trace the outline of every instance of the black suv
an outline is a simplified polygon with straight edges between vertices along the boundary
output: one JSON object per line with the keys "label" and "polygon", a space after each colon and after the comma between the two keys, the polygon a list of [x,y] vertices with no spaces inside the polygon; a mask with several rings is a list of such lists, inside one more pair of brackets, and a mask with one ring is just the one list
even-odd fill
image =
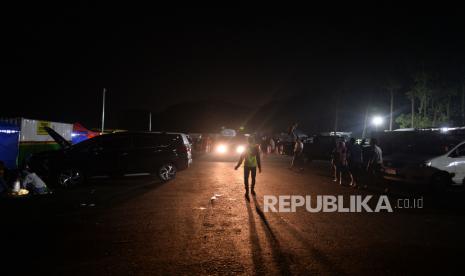
{"label": "black suv", "polygon": [[192,162],[191,146],[186,135],[181,133],[149,132],[151,133],[123,132],[98,136],[74,145],[72,145],[52,129],[48,128],[48,132],[61,147],[61,150],[43,152],[33,155],[28,162],[29,167],[35,172],[50,181],[66,187],[79,184],[86,179],[92,178],[122,176],[132,176],[153,174],[158,176],[163,181],[168,181],[176,177],[176,172],[188,168]]}

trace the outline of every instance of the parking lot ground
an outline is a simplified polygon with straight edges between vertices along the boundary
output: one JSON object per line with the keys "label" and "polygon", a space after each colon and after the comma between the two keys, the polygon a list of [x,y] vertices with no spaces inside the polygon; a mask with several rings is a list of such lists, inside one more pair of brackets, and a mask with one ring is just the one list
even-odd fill
{"label": "parking lot ground", "polygon": [[[243,177],[241,170],[235,171],[233,160],[219,160],[200,155],[189,170],[180,172],[174,181],[162,183],[150,177],[99,181],[69,190],[58,190],[50,196],[10,199],[2,198],[0,204],[2,215],[1,229],[3,268],[12,271],[16,275],[26,274],[75,275],[149,275],[153,274],[214,275],[280,275],[341,274],[383,275],[388,274],[439,274],[463,272],[462,260],[465,247],[464,192],[460,191],[449,191],[441,196],[428,194],[418,189],[394,183],[385,183],[365,189],[356,189],[340,186],[332,182],[327,162],[315,162],[307,166],[303,173],[288,170],[289,158],[281,156],[264,156],[263,161],[263,172],[257,176],[256,195],[248,201],[244,198]],[[393,212],[368,213],[308,212],[303,208],[285,213],[264,212],[264,195],[271,195],[327,195],[344,196],[344,201],[352,195],[372,195],[375,199],[385,193],[394,205],[400,199],[412,200],[423,198],[423,208],[409,209],[393,207]],[[384,185],[390,185],[387,194]]]}

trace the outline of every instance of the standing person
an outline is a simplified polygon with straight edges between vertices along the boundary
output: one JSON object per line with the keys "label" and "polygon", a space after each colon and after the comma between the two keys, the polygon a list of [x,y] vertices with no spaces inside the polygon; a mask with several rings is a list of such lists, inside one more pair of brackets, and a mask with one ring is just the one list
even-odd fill
{"label": "standing person", "polygon": [[300,171],[303,171],[303,149],[304,145],[301,139],[297,137],[295,141],[295,143],[293,153],[293,160],[292,158],[290,169],[292,169],[298,165]]}
{"label": "standing person", "polygon": [[[374,182],[380,177],[383,166],[383,160],[382,151],[380,147],[379,148],[377,139],[374,138],[370,140],[371,150],[370,158],[368,163],[367,170],[370,176],[370,181]],[[367,186],[366,184],[365,187]]]}
{"label": "standing person", "polygon": [[362,153],[361,147],[356,143],[354,138],[351,138],[347,147],[348,157],[348,163],[349,175],[351,179],[350,186],[352,186],[356,187],[358,182],[359,182],[360,171],[362,167],[363,164]]}
{"label": "standing person", "polygon": [[335,156],[336,174],[336,182],[339,182],[340,185],[343,185],[343,176],[347,171],[347,149],[345,145],[345,142],[341,141],[338,141],[337,143]]}
{"label": "standing person", "polygon": [[295,130],[297,129],[298,125],[298,124],[296,121],[293,125],[288,128],[288,135],[292,135],[295,136]]}
{"label": "standing person", "polygon": [[271,150],[270,149],[270,153],[274,153],[276,146],[274,139],[271,137],[269,142]]}
{"label": "standing person", "polygon": [[298,123],[294,123],[289,129],[289,133],[293,138],[295,142],[294,145],[293,154],[293,158],[290,165],[289,169],[293,169],[296,165],[297,162],[300,167],[299,168],[302,172],[303,168],[302,162],[303,156],[303,143],[296,133],[295,132],[296,128],[298,127]]}
{"label": "standing person", "polygon": [[261,148],[264,153],[268,153],[268,144],[267,140],[268,141],[266,136],[263,136],[261,142]]}
{"label": "standing person", "polygon": [[337,172],[338,172],[337,169],[338,165],[337,163],[339,159],[339,156],[337,150],[338,141],[337,138],[334,142],[334,146],[331,153],[331,167],[333,174],[333,181],[336,182],[338,181]]}
{"label": "standing person", "polygon": [[212,137],[211,139],[210,135],[207,135],[206,139],[205,140],[205,150],[208,154],[209,153],[211,152],[212,142]]}
{"label": "standing person", "polygon": [[255,139],[252,137],[248,137],[248,145],[246,149],[243,154],[241,154],[240,158],[235,168],[236,171],[241,165],[244,161],[244,182],[246,193],[245,191],[245,196],[248,201],[249,199],[249,175],[251,175],[252,182],[251,185],[251,194],[255,197],[255,191],[254,191],[256,180],[256,173],[258,168],[259,173],[261,173],[260,147],[255,143]]}
{"label": "standing person", "polygon": [[278,137],[277,139],[276,146],[276,150],[278,155],[282,155],[283,153],[283,141],[282,139]]}

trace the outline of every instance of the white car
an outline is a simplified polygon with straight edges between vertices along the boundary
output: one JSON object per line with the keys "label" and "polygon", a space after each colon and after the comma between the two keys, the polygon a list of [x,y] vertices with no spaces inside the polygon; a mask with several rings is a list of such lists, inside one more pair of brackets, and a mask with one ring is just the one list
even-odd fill
{"label": "white car", "polygon": [[465,141],[456,146],[445,154],[431,159],[426,163],[427,166],[435,168],[441,171],[447,172],[451,179],[452,185],[463,185],[465,177]]}

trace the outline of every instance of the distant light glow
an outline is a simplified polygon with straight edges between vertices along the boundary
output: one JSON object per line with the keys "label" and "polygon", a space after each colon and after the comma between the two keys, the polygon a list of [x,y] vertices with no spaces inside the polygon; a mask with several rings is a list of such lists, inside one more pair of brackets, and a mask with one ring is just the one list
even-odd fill
{"label": "distant light glow", "polygon": [[12,134],[20,132],[16,130],[1,129],[3,130],[0,130],[0,133],[7,134]]}
{"label": "distant light glow", "polygon": [[441,132],[448,132],[449,130],[449,128],[447,127],[443,127],[439,130],[441,130]]}
{"label": "distant light glow", "polygon": [[383,117],[379,116],[374,116],[372,119],[372,123],[374,126],[378,126],[382,125],[384,121]]}

